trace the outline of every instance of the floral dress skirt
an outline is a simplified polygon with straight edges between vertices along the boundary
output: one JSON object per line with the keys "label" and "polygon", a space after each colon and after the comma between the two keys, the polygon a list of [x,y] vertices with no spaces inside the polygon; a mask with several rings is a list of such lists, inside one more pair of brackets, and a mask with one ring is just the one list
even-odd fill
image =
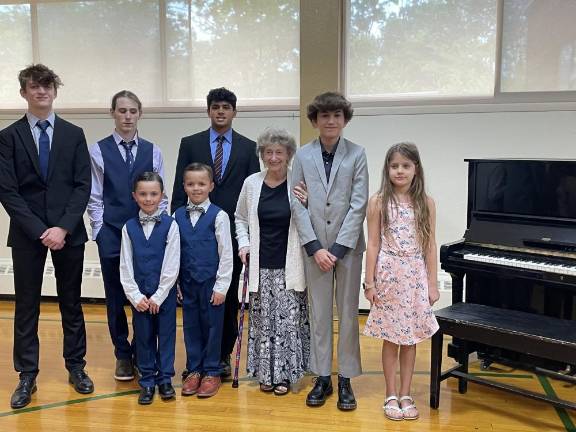
{"label": "floral dress skirt", "polygon": [[379,302],[372,307],[364,329],[365,335],[386,340],[399,345],[412,345],[430,337],[437,331],[439,327],[429,302],[428,291],[428,278],[424,258],[421,252],[415,232],[414,212],[411,204],[399,203],[398,207],[389,208],[390,224],[388,235],[381,233],[381,247],[377,259],[375,275],[375,287]]}
{"label": "floral dress skirt", "polygon": [[269,269],[261,268],[259,274],[259,292],[250,293],[250,314],[249,318],[247,370],[249,375],[258,378],[259,382],[268,385],[273,385],[285,382],[295,383],[302,378],[309,368],[310,346],[310,330],[308,316],[306,292],[301,292],[285,289],[285,269]]}

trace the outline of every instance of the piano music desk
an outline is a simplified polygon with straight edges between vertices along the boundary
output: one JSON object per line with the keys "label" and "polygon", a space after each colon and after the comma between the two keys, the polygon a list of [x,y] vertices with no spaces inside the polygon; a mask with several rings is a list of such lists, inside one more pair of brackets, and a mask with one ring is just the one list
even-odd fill
{"label": "piano music desk", "polygon": [[[528,390],[478,377],[468,373],[468,352],[466,348],[466,341],[488,344],[492,346],[571,364],[576,361],[576,322],[572,321],[470,303],[457,303],[435,312],[440,328],[432,338],[431,357],[430,407],[435,409],[439,407],[440,391],[440,382],[450,377],[459,378],[459,393],[466,393],[468,381],[521,395],[533,399],[547,402],[559,407],[576,410],[576,403],[548,396]],[[459,338],[463,342],[462,353],[457,360],[459,364],[444,373],[441,369],[442,361],[443,338],[444,334]]]}

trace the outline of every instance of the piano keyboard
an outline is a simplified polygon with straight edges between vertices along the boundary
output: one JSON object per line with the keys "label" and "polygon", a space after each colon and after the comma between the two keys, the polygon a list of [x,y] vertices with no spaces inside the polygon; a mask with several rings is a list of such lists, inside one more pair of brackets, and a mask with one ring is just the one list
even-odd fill
{"label": "piano keyboard", "polygon": [[464,260],[480,262],[519,268],[529,269],[553,273],[576,276],[576,266],[559,264],[531,259],[516,258],[504,257],[496,255],[491,255],[471,253],[466,253],[462,255]]}

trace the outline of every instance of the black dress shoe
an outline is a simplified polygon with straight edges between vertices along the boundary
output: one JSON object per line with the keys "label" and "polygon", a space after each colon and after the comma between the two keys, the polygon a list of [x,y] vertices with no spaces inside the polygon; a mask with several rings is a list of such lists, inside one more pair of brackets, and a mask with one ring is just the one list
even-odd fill
{"label": "black dress shoe", "polygon": [[75,391],[81,394],[91,394],[94,390],[94,385],[92,381],[89,377],[84,370],[78,370],[76,371],[70,371],[69,376],[69,383],[73,384]]}
{"label": "black dress shoe", "polygon": [[149,386],[151,387],[143,387],[140,392],[138,400],[139,405],[148,405],[152,403],[155,392],[155,387],[153,386]]}
{"label": "black dress shoe", "polygon": [[11,403],[10,401],[11,408],[16,409],[22,408],[28,405],[31,401],[31,395],[37,390],[35,378],[26,376],[25,377],[21,377],[19,383],[11,397]]}
{"label": "black dress shoe", "polygon": [[357,408],[357,404],[351,387],[350,378],[346,378],[340,375],[338,377],[338,397],[337,408],[341,410],[346,411],[353,410]]}
{"label": "black dress shoe", "polygon": [[307,394],[306,404],[309,406],[323,406],[328,396],[333,393],[333,389],[331,380],[331,376],[320,376],[316,378],[315,384],[312,390]]}
{"label": "black dress shoe", "polygon": [[175,390],[172,385],[171,383],[162,383],[164,384],[159,384],[158,387],[159,393],[162,400],[166,400],[173,399],[175,396]]}

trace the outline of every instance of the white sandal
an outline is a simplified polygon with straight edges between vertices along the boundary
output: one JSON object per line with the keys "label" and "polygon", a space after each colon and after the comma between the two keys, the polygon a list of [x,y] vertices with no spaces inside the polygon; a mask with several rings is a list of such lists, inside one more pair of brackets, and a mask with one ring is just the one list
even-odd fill
{"label": "white sandal", "polygon": [[[403,418],[406,420],[415,420],[419,418],[419,414],[412,397],[408,395],[409,396],[403,396],[399,398],[399,402],[400,406],[402,401],[408,401],[411,403],[407,406],[403,407],[402,406],[401,409],[403,413]],[[408,416],[407,413],[409,409],[413,409],[416,413],[416,414],[412,416]]]}
{"label": "white sandal", "polygon": [[392,406],[388,405],[390,401],[395,401],[399,404],[398,396],[392,395],[385,399],[385,402],[382,408],[383,408],[386,416],[389,420],[398,421],[403,420],[403,410],[398,406]]}

